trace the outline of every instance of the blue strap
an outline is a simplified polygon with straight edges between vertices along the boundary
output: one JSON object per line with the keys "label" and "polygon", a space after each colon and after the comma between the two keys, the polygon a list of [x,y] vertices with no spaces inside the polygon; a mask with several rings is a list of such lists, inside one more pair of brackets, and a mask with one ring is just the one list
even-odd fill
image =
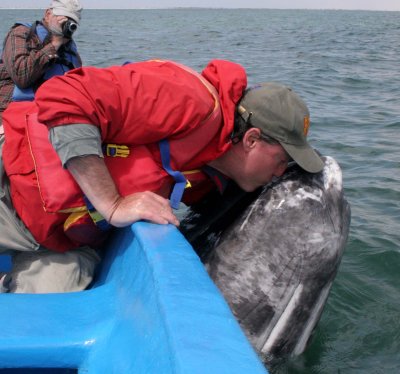
{"label": "blue strap", "polygon": [[12,267],[12,262],[11,255],[5,254],[0,254],[0,272],[7,272],[11,271]]}
{"label": "blue strap", "polygon": [[181,172],[172,170],[170,163],[170,149],[168,139],[164,139],[159,142],[159,146],[161,157],[162,165],[165,171],[175,180],[175,184],[172,191],[170,198],[170,204],[173,209],[178,209],[187,183],[186,179]]}
{"label": "blue strap", "polygon": [[100,216],[96,209],[92,204],[88,198],[84,195],[83,197],[90,216],[92,217],[93,221],[98,228],[102,231],[106,231],[110,229],[112,227],[111,226],[102,216],[101,218],[103,219],[98,220],[93,219],[95,215],[96,215]]}

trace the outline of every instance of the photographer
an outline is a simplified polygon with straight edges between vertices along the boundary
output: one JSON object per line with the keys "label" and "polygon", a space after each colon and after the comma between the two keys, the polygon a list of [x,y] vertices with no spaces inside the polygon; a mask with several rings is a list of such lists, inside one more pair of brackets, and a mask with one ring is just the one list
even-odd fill
{"label": "photographer", "polygon": [[[43,19],[32,24],[16,23],[10,30],[5,39],[0,64],[0,126],[3,112],[11,101],[33,100],[35,91],[45,81],[55,75],[62,75],[67,71],[82,65],[75,43],[72,39],[72,35],[79,25],[82,8],[78,0],[53,0],[44,15]],[[2,134],[2,127],[0,127],[0,135]]]}

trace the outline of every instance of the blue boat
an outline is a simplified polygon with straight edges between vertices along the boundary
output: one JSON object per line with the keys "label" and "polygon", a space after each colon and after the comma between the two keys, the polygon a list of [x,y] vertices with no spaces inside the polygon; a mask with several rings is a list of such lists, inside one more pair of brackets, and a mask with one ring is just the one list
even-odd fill
{"label": "blue boat", "polygon": [[223,298],[204,269],[202,264],[190,245],[176,228],[171,225],[157,225],[141,221],[131,226],[117,231],[105,248],[105,257],[91,289],[81,292],[61,294],[0,294],[0,373],[60,373],[117,374],[140,373],[147,374],[179,373],[186,374],[239,373],[266,374],[266,370],[246,338]]}

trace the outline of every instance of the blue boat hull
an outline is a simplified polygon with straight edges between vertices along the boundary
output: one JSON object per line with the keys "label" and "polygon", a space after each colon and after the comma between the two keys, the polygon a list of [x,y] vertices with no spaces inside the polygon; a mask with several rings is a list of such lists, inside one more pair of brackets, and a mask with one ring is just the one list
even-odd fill
{"label": "blue boat hull", "polygon": [[51,368],[76,369],[78,373],[159,373],[254,373],[266,373],[265,368],[245,337],[226,303],[204,269],[202,264],[190,245],[175,227],[139,222],[128,228],[117,231],[107,246],[105,257],[95,282],[90,290],[75,293],[34,295],[26,294],[0,294],[0,368]]}

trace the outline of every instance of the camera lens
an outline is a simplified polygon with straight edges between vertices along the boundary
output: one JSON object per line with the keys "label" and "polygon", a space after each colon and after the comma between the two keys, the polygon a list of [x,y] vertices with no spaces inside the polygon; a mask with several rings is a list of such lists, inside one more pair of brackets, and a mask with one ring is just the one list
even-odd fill
{"label": "camera lens", "polygon": [[64,37],[69,38],[71,38],[72,34],[76,31],[78,27],[77,23],[74,22],[70,20],[67,20],[63,25],[63,30],[62,30]]}
{"label": "camera lens", "polygon": [[78,26],[76,25],[78,24],[74,23],[71,22],[69,26],[69,30],[72,32],[75,32],[76,31]]}

